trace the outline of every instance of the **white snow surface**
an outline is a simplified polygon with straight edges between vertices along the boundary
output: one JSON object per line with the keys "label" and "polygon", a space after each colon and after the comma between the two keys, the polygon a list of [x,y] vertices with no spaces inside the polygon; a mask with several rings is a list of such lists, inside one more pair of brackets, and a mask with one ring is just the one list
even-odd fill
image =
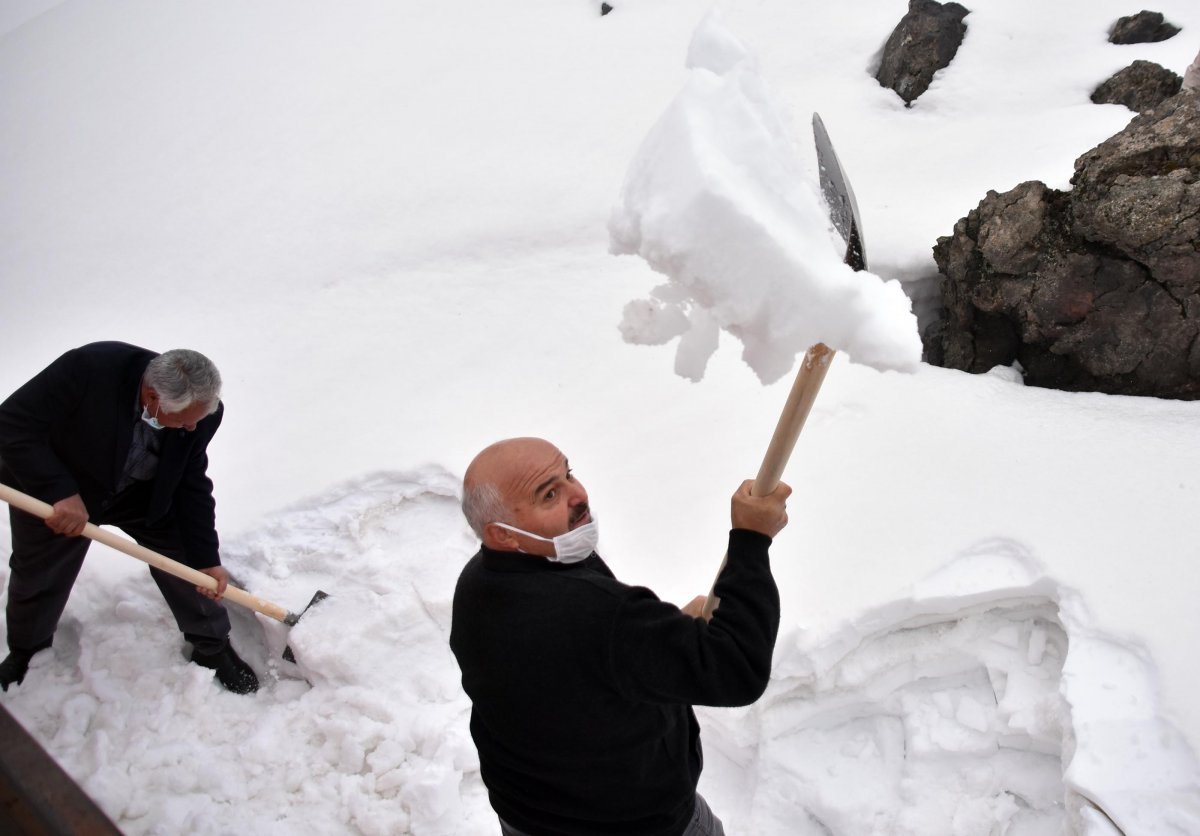
{"label": "white snow surface", "polygon": [[[68,347],[103,338],[205,351],[225,374],[227,416],[210,449],[225,563],[250,591],[299,611],[318,588],[332,594],[291,630],[236,610],[233,640],[264,679],[256,696],[228,695],[185,657],[170,616],[140,563],[94,545],[51,650],[36,656],[28,680],[0,700],[129,834],[477,834],[496,832],[467,727],[469,711],[446,640],[454,579],[477,545],[457,512],[458,481],[470,457],[494,439],[526,433],[548,437],[566,452],[604,522],[601,550],[619,576],[681,604],[709,587],[724,546],[729,494],[757,468],[786,393],[781,360],[727,346],[683,352],[701,385],[674,375],[666,351],[626,345],[618,328],[625,305],[662,282],[643,260],[609,254],[608,220],[648,129],[701,71],[683,65],[711,5],[691,0],[628,0],[602,18],[592,0],[384,2],[20,1],[0,14],[0,394],[10,392]],[[791,523],[771,549],[785,609],[773,678],[765,698],[746,710],[699,709],[707,760],[700,788],[732,834],[1193,834],[1200,831],[1199,609],[1200,404],[1026,389],[1012,368],[976,376],[926,366],[901,374],[836,359],[788,469]],[[873,272],[900,283],[919,312],[937,287],[930,247],[986,194],[1033,178],[1066,189],[1075,158],[1127,124],[1131,112],[1087,100],[1095,85],[1139,57],[1182,72],[1196,54],[1200,9],[1192,0],[1156,4],[1183,33],[1164,43],[1119,47],[1106,43],[1107,27],[1136,8],[1110,0],[973,2],[963,48],[911,109],[870,77],[880,47],[907,7],[903,0],[834,4],[731,0],[719,8],[724,34],[691,54],[714,77],[771,93],[778,130],[794,138],[801,182],[812,183],[808,119],[821,112],[857,194]],[[837,253],[827,223],[792,231],[813,252]],[[278,659],[289,641],[300,664]]]}

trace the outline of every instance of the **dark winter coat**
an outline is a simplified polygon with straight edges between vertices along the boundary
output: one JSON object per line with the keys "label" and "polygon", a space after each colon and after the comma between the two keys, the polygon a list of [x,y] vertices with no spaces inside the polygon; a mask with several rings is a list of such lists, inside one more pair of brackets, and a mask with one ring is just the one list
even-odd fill
{"label": "dark winter coat", "polygon": [[779,597],[768,562],[769,537],[738,529],[730,533],[728,561],[715,590],[722,600],[710,623],[683,614],[676,606],[661,601],[648,589],[621,584],[597,555],[570,566],[523,554],[482,549],[463,569],[455,592],[450,643],[461,667],[463,688],[473,702],[471,729],[493,808],[505,822],[528,834],[609,834],[670,836],[681,833],[689,823],[702,764],[699,730],[691,705],[735,706],[753,703],[766,688],[779,621]]}
{"label": "dark winter coat", "polygon": [[[0,404],[0,473],[6,483],[50,504],[77,494],[92,513],[113,499],[130,449],[142,376],[156,352],[119,342],[98,342],[68,351]],[[200,569],[220,565],[212,484],[207,475],[207,446],[221,423],[223,405],[198,423],[195,430],[162,429],[159,463],[150,494],[146,523],[153,525],[170,515],[181,531],[188,565]]]}

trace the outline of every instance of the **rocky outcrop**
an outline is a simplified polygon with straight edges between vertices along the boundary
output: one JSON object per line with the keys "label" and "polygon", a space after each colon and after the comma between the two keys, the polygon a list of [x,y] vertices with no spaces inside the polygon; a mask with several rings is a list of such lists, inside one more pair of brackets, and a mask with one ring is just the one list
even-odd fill
{"label": "rocky outcrop", "polygon": [[952,2],[944,4],[929,0],[910,0],[908,12],[901,20],[886,42],[876,78],[880,84],[895,91],[909,105],[927,90],[936,72],[950,64],[963,40],[967,27],[963,21],[969,11],[960,4]]}
{"label": "rocky outcrop", "polygon": [[1128,128],[1077,159],[1070,193],[1053,190],[1038,182],[1027,182],[1004,194],[989,192],[979,206],[956,224],[953,235],[939,239],[933,252],[942,276],[943,321],[926,338],[928,361],[979,373],[998,365],[1021,364],[1027,383],[1054,388],[1191,399],[1200,398],[1200,95],[1184,92],[1132,120]]}
{"label": "rocky outcrop", "polygon": [[1180,91],[1182,84],[1182,77],[1156,63],[1136,59],[1130,66],[1119,71],[1099,86],[1092,94],[1091,101],[1098,104],[1121,104],[1136,112],[1142,112],[1157,106]]}
{"label": "rocky outcrop", "polygon": [[1163,13],[1144,10],[1135,15],[1120,18],[1109,31],[1109,43],[1123,45],[1164,41],[1177,34],[1182,30],[1165,21]]}
{"label": "rocky outcrop", "polygon": [[1188,93],[1172,98],[1159,107],[1135,118],[1124,130],[1076,160],[1071,199],[1076,234],[1088,240],[1109,245],[1151,270],[1154,277],[1182,295],[1194,294],[1200,284],[1200,94]]}

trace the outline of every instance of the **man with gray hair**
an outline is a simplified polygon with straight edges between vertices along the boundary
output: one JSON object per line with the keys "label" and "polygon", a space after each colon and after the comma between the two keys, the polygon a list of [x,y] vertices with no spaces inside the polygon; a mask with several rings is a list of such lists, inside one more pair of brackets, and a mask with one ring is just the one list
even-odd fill
{"label": "man with gray hair", "polygon": [[212,362],[199,352],[179,348],[162,354],[120,342],[97,342],[68,351],[0,404],[0,481],[51,504],[54,512],[46,521],[10,507],[12,545],[6,614],[9,655],[0,665],[0,688],[22,683],[33,655],[50,645],[91,540],[79,536],[88,522],[119,527],[142,545],[215,578],[217,591],[203,590],[152,567],[151,573],[186,640],[193,646],[191,661],[214,672],[222,687],[237,693],[251,693],[259,687],[255,672],[236,653],[229,642],[230,620],[219,600],[230,578],[220,562],[212,484],[207,475],[207,447],[222,420],[221,377]]}

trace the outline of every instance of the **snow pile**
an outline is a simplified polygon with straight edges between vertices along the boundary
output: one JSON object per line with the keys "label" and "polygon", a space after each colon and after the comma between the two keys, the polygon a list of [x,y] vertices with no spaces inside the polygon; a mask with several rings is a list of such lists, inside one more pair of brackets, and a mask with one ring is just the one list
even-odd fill
{"label": "snow pile", "polygon": [[[170,617],[146,575],[81,582],[52,651],[37,655],[27,684],[5,694],[5,702],[127,834],[226,834],[232,821],[261,834],[487,834],[496,831],[468,728],[470,710],[448,642],[453,587],[459,571],[477,547],[459,513],[455,479],[438,467],[408,473],[383,473],[356,479],[267,519],[259,529],[226,545],[226,561],[249,590],[296,609],[318,588],[332,593],[287,634],[276,622],[232,606],[235,642],[262,677],[263,689],[251,698],[224,693],[207,672],[184,661]],[[747,710],[698,709],[707,757],[701,788],[731,832],[910,836],[1046,836],[1063,832],[1106,833],[1087,824],[1103,812],[1128,833],[1200,832],[1200,768],[1175,731],[1159,718],[1155,686],[1135,647],[1094,632],[1074,595],[1048,579],[1019,544],[997,541],[980,544],[894,600],[828,632],[784,631],[766,697]],[[297,667],[279,660],[285,640],[296,651]]]}
{"label": "snow pile", "polygon": [[[1126,834],[1200,833],[1200,767],[1174,728],[1160,719],[1153,677],[1136,646],[1097,634],[1075,593],[1049,580],[1021,544],[998,540],[978,544],[890,604],[867,613],[831,635],[811,636],[799,633],[779,644],[771,688],[753,711],[755,727],[726,730],[743,748],[742,762],[754,764],[748,831],[782,833],[781,807],[792,808],[796,819],[786,832],[806,836],[883,833],[908,836],[1049,836],[1064,833],[1114,833],[1102,824],[1108,818]],[[705,721],[721,721],[706,711]]]}
{"label": "snow pile", "polygon": [[[143,570],[119,585],[81,578],[51,651],[36,656],[26,684],[4,695],[5,702],[126,834],[221,834],[236,830],[261,834],[396,833],[462,834],[489,811],[479,781],[463,786],[464,774],[478,767],[467,725],[467,705],[447,643],[453,585],[465,558],[475,548],[461,520],[451,478],[435,467],[411,474],[379,474],[343,484],[319,498],[268,518],[260,530],[224,547],[225,561],[242,586],[297,611],[319,587],[332,596],[307,612],[289,636],[278,623],[230,604],[234,642],[262,679],[261,691],[250,698],[222,692],[209,672],[187,662],[172,618]],[[89,571],[112,559],[121,568],[139,567],[137,562],[94,545]],[[297,667],[279,659],[285,640],[296,651]]]}
{"label": "snow pile", "polygon": [[[349,822],[362,833],[455,833],[470,816],[459,788],[465,772],[478,766],[465,720],[468,708],[448,646],[451,597],[459,569],[476,547],[459,516],[456,479],[433,467],[410,474],[379,474],[344,484],[329,494],[275,516],[229,552],[252,588],[279,590],[285,600],[305,602],[318,587],[332,595],[308,611],[293,629],[256,615],[268,636],[267,670],[278,678],[296,674],[280,658],[285,643],[293,649],[299,672],[312,688],[280,678],[283,688],[304,691],[277,731],[306,735],[301,753],[280,751],[273,766],[289,777],[285,804],[293,804],[291,792],[320,804],[313,813],[327,819],[331,800],[337,805],[335,820]],[[311,771],[298,766],[299,761],[312,761]],[[263,740],[278,740],[279,734],[267,734]]]}
{"label": "snow pile", "polygon": [[795,355],[820,342],[847,353],[855,361],[881,368],[912,370],[920,360],[921,348],[911,304],[897,280],[886,282],[865,271],[857,273],[840,260],[846,246],[831,242],[832,225],[818,183],[802,164],[791,129],[781,116],[753,58],[712,12],[697,29],[688,50],[689,81],[651,130],[634,158],[609,224],[612,252],[638,255],[672,281],[655,289],[650,298],[629,303],[620,328],[627,342],[660,345],[678,337],[675,372],[693,380],[701,379],[723,328],[744,343],[743,358],[765,383],[773,382],[789,370]]}

